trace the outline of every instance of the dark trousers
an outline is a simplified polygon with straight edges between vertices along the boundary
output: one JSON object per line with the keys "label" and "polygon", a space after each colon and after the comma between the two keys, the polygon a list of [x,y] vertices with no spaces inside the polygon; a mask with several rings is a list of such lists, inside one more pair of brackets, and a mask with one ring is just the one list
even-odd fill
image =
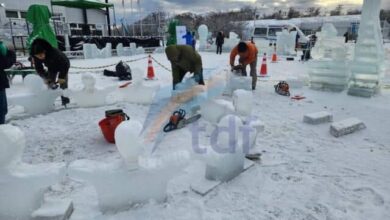
{"label": "dark trousers", "polygon": [[7,103],[6,93],[5,89],[0,89],[0,124],[5,124],[5,117],[8,112]]}
{"label": "dark trousers", "polygon": [[[256,89],[257,79],[256,69],[257,65],[257,57],[256,60],[249,64],[250,66],[250,75],[252,78],[252,90],[255,90]],[[243,76],[247,76],[246,65],[243,66],[243,70],[242,74]]]}
{"label": "dark trousers", "polygon": [[217,49],[216,53],[219,54],[223,53],[222,52],[222,45],[217,45]]}

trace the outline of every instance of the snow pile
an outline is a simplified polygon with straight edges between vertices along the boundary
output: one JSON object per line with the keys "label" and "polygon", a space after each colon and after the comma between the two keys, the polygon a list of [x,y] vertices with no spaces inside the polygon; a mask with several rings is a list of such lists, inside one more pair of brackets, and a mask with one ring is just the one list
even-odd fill
{"label": "snow pile", "polygon": [[25,137],[23,133],[19,128],[9,125],[0,125],[0,190],[0,219],[29,219],[32,212],[39,207],[43,194],[44,190],[51,185],[59,181],[63,174],[64,168],[65,165],[60,163],[44,164],[39,164],[35,165],[25,164],[21,162],[21,155],[25,147]]}
{"label": "snow pile", "polygon": [[62,91],[56,90],[46,89],[42,79],[38,75],[26,75],[25,81],[26,93],[22,94],[22,93],[16,95],[12,95],[8,97],[9,104],[14,105],[23,106],[25,114],[30,115],[44,114],[51,112],[54,108],[54,103],[57,98],[62,95]]}
{"label": "snow pile", "polygon": [[63,95],[70,98],[73,102],[73,100],[78,104],[76,105],[83,108],[94,107],[103,106],[107,104],[106,100],[109,93],[114,92],[116,87],[112,86],[108,88],[101,90],[97,89],[95,86],[96,81],[94,77],[90,74],[86,74],[82,76],[82,81],[84,88],[80,91],[69,90],[65,90]]}
{"label": "snow pile", "polygon": [[312,55],[313,59],[310,63],[311,68],[309,72],[310,83],[310,87],[314,89],[326,89],[334,91],[340,91],[344,90],[347,84],[349,77],[349,69],[347,63],[347,49],[344,43],[340,37],[337,37],[337,31],[333,24],[327,23],[323,25],[321,33],[317,33],[318,37],[318,40],[315,46],[312,50]]}
{"label": "snow pile", "polygon": [[359,37],[357,43],[356,42],[355,55],[351,67],[352,76],[348,86],[348,94],[356,96],[370,97],[380,90],[380,83],[384,70],[383,62],[385,56],[380,23],[379,17],[381,2],[380,0],[373,0],[371,1],[365,0],[363,5],[362,18],[359,29]]}

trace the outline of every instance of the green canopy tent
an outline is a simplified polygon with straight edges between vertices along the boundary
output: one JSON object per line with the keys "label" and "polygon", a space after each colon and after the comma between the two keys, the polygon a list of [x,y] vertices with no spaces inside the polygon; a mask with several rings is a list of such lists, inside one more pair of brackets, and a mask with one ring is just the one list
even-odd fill
{"label": "green canopy tent", "polygon": [[27,40],[27,46],[29,49],[31,45],[34,40],[38,38],[44,39],[48,42],[54,47],[57,48],[58,46],[56,37],[49,23],[49,19],[51,18],[51,14],[47,6],[43,5],[31,5],[28,10],[26,18],[28,22],[30,22],[33,26],[33,30],[30,34]]}
{"label": "green canopy tent", "polygon": [[[115,6],[112,4],[108,3],[108,0],[105,0],[105,3],[101,2],[98,0],[51,0],[51,5],[54,6],[61,6],[71,8],[78,8],[83,10],[84,23],[85,27],[88,23],[88,20],[86,10],[89,9],[99,9],[106,8],[107,21],[108,25],[108,31],[110,36],[111,34],[110,19],[109,12],[109,8]],[[89,34],[83,33],[87,35]]]}

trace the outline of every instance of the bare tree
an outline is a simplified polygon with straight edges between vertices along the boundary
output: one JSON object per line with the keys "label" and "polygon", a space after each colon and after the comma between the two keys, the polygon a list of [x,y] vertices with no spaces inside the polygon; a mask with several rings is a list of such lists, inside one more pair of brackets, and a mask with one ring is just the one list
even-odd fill
{"label": "bare tree", "polygon": [[343,5],[339,4],[341,5],[338,5],[335,9],[330,11],[330,15],[333,16],[338,16],[342,14]]}

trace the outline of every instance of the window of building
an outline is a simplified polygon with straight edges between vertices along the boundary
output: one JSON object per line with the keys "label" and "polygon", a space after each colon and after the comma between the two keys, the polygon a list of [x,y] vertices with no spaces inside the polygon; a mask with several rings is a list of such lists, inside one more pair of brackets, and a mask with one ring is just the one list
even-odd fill
{"label": "window of building", "polygon": [[20,14],[21,18],[26,18],[27,16],[27,12],[21,11]]}
{"label": "window of building", "polygon": [[9,18],[19,18],[18,13],[17,11],[12,11],[6,10],[6,17]]}

